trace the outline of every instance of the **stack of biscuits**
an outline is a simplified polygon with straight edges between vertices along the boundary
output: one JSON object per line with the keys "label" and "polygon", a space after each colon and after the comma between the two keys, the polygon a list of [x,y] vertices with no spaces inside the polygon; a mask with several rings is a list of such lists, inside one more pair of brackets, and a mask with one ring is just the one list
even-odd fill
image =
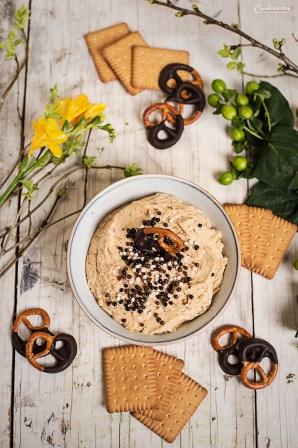
{"label": "stack of biscuits", "polygon": [[109,82],[118,79],[130,95],[135,95],[146,89],[155,90],[159,90],[158,80],[161,70],[167,65],[171,63],[178,63],[189,64],[189,53],[186,51],[173,50],[149,47],[139,32],[131,32],[126,23],[120,23],[113,26],[97,31],[88,33],[85,38],[87,44],[99,76],[102,82]]}
{"label": "stack of biscuits", "polygon": [[275,215],[268,209],[250,206],[244,204],[236,205],[227,203],[224,207],[230,218],[235,228],[239,240],[242,266],[269,279],[273,278],[284,256],[286,251],[294,236],[297,230],[297,226]]}
{"label": "stack of biscuits", "polygon": [[106,405],[107,411],[111,413],[118,412],[129,412],[139,421],[168,442],[173,442],[207,394],[207,390],[182,372],[184,361],[155,350],[151,347],[137,346],[122,346],[118,347],[105,349],[103,353],[103,361],[105,385]]}

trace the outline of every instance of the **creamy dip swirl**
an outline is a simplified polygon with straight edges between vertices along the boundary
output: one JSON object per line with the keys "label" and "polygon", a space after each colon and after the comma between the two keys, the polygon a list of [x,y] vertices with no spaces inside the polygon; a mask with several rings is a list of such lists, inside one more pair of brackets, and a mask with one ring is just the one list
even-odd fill
{"label": "creamy dip swirl", "polygon": [[[89,287],[101,307],[127,330],[149,334],[157,334],[175,331],[183,322],[191,320],[204,313],[210,306],[213,295],[220,289],[227,260],[223,255],[222,233],[213,228],[208,218],[197,208],[173,196],[161,192],[129,203],[107,215],[101,222],[91,240],[86,262],[86,270]],[[162,253],[152,257],[138,251],[134,243],[134,235],[137,229],[153,226],[170,229],[184,241],[184,247],[180,253],[172,254]]]}

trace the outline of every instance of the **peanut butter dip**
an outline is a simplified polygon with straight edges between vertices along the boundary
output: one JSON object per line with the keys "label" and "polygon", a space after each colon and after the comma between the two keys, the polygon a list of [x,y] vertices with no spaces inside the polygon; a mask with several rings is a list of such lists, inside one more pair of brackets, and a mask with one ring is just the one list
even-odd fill
{"label": "peanut butter dip", "polygon": [[[108,214],[100,223],[91,241],[86,261],[86,269],[88,284],[99,305],[113,318],[129,331],[156,334],[175,331],[183,322],[190,321],[208,310],[214,295],[219,289],[222,282],[227,259],[223,254],[222,234],[213,227],[208,218],[197,208],[171,195],[158,193],[132,202]],[[151,253],[139,249],[136,244],[136,233],[142,229],[154,226],[158,228],[169,229],[183,240],[183,247],[179,252],[169,253],[158,246],[157,236],[152,235],[147,245],[152,243]]]}

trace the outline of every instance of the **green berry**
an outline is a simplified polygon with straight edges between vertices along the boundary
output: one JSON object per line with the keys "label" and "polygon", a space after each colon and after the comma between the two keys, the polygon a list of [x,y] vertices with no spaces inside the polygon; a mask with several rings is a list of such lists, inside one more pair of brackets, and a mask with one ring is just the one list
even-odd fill
{"label": "green berry", "polygon": [[212,86],[213,90],[217,93],[223,93],[226,89],[226,84],[223,80],[219,79],[215,79],[214,81],[213,79]]}
{"label": "green berry", "polygon": [[232,164],[235,169],[240,172],[245,170],[247,168],[247,164],[248,162],[246,157],[242,156],[237,156],[232,159]]}
{"label": "green berry", "polygon": [[236,108],[234,106],[228,105],[224,105],[221,110],[221,112],[224,118],[227,120],[231,121],[237,114]]}
{"label": "green berry", "polygon": [[248,97],[246,95],[239,93],[236,97],[236,101],[237,105],[241,106],[245,106],[248,105],[249,101]]}
{"label": "green berry", "polygon": [[296,259],[293,263],[293,267],[297,270],[298,270],[298,259]]}
{"label": "green berry", "polygon": [[230,171],[228,171],[223,173],[219,176],[218,181],[223,185],[229,185],[233,182],[235,178],[233,173]]}
{"label": "green berry", "polygon": [[249,81],[246,85],[246,93],[250,95],[252,94],[260,88],[260,84],[255,81]]}
{"label": "green berry", "polygon": [[213,107],[217,107],[218,104],[220,100],[220,97],[216,94],[212,94],[208,96],[208,101],[209,105]]}
{"label": "green berry", "polygon": [[248,119],[252,117],[253,113],[253,111],[251,107],[249,106],[240,106],[238,110],[239,114],[240,117],[244,119]]}
{"label": "green berry", "polygon": [[241,141],[245,139],[245,134],[243,130],[238,128],[231,128],[230,132],[230,136],[234,142],[235,140],[236,142]]}

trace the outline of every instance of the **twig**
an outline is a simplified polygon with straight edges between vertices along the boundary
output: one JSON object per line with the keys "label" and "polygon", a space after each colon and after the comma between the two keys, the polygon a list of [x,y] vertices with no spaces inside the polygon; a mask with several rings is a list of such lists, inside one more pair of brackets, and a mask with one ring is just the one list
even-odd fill
{"label": "twig", "polygon": [[[5,234],[3,239],[3,243],[1,246],[1,251],[0,255],[2,256],[4,254],[8,252],[15,247],[17,247],[17,245],[12,246],[12,248],[7,249],[7,246],[11,238],[12,233],[14,229],[16,229],[19,225],[20,221],[19,219],[23,208],[25,204],[28,200],[26,197],[20,205],[16,216],[13,225],[8,227],[6,234]],[[2,234],[1,237],[2,239]]]}
{"label": "twig", "polygon": [[26,57],[22,62],[22,63],[18,65],[18,67],[14,76],[1,95],[0,100],[0,112],[10,91],[12,89],[20,74],[24,68],[26,64]]}
{"label": "twig", "polygon": [[14,171],[17,167],[19,163],[19,158],[18,158],[13,165],[9,171],[4,177],[1,181],[0,186],[0,190],[3,187]]}
{"label": "twig", "polygon": [[[279,73],[268,75],[260,74],[256,74],[244,71],[242,71],[242,74],[245,75],[258,78],[276,78],[281,77],[286,75],[283,73]],[[290,73],[285,74],[290,77],[297,78],[298,80],[298,76],[295,75]]]}
{"label": "twig", "polygon": [[[82,169],[84,167],[80,166],[77,166],[71,170],[67,173],[65,173],[58,178],[54,184],[52,184],[50,188],[43,198],[36,205],[31,211],[31,216],[44,204],[59,185],[64,181],[72,174]],[[26,214],[25,216],[21,218],[18,222],[16,221],[13,225],[8,228],[8,230],[3,230],[1,234],[0,233],[0,238],[4,237],[5,238],[8,232],[12,229],[18,224],[19,225],[23,223],[29,218],[29,214]]]}
{"label": "twig", "polygon": [[171,0],[164,1],[160,0],[149,0],[150,3],[162,6],[168,8],[172,9],[180,13],[181,17],[184,16],[191,15],[203,19],[206,25],[215,25],[220,27],[240,36],[247,41],[250,42],[249,46],[262,49],[276,58],[280,60],[284,63],[283,70],[284,75],[289,75],[289,71],[294,73],[298,75],[298,65],[284,54],[284,53],[268,46],[262,43],[256,39],[244,32],[236,25],[231,24],[231,25],[207,15],[201,11],[198,6],[194,10],[183,8],[173,4]]}
{"label": "twig", "polygon": [[32,217],[31,206],[31,202],[29,199],[28,203],[28,207],[27,207],[29,223],[28,228],[27,235],[30,235],[32,227]]}
{"label": "twig", "polygon": [[[88,168],[89,167],[85,166],[84,185],[83,203],[83,207],[86,205],[87,201],[87,194],[88,176]],[[84,158],[86,157],[87,153],[88,146],[90,137],[92,132],[92,129],[90,129],[88,133],[84,149],[82,156],[82,164],[84,167]]]}
{"label": "twig", "polygon": [[1,269],[0,274],[0,278],[21,258],[23,254],[32,244],[40,234],[43,230],[45,230],[47,225],[53,214],[59,202],[62,198],[62,196],[57,196],[55,201],[48,213],[42,222],[40,227],[36,230],[32,237],[24,247],[23,247],[18,251],[17,252],[15,257],[11,260]]}
{"label": "twig", "polygon": [[[73,168],[67,173],[65,173],[59,177],[39,203],[38,203],[31,211],[29,207],[30,201],[28,201],[28,212],[23,218],[19,219],[22,208],[26,200],[24,200],[20,208],[15,221],[13,225],[9,227],[2,231],[0,235],[1,243],[0,245],[1,249],[1,255],[8,253],[14,249],[18,249],[21,245],[28,241],[31,241],[30,234],[32,226],[32,216],[35,212],[39,210],[42,205],[47,201],[54,191],[57,191],[59,185],[63,182],[72,174],[86,168],[80,165]],[[27,220],[29,220],[29,228],[26,237],[7,248],[8,243],[10,239],[12,232],[15,228],[25,222]],[[67,218],[82,211],[86,204],[87,195],[84,194],[84,199],[82,207],[76,211],[58,219],[53,223],[48,226],[44,227],[44,230],[49,227],[57,223],[62,221]],[[87,168],[87,172],[90,169],[119,169],[124,170],[124,167],[111,165],[105,165],[103,166],[92,166]],[[22,249],[23,254],[25,249]]]}

